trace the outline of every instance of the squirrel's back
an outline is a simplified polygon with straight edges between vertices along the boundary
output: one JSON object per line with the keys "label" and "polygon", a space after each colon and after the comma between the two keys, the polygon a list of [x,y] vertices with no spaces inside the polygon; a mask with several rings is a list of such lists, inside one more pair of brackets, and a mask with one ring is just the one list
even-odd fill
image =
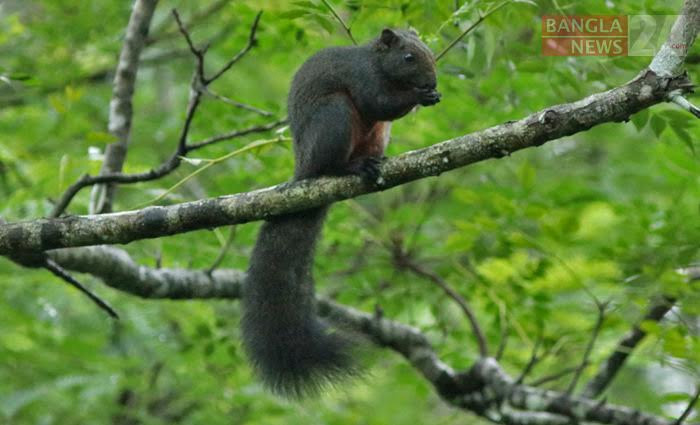
{"label": "squirrel's back", "polygon": [[313,118],[313,111],[325,97],[337,93],[346,93],[349,97],[361,81],[372,78],[371,65],[371,49],[366,46],[347,46],[324,48],[306,60],[295,74],[290,89],[288,97],[288,111],[292,134],[299,134],[302,126]]}

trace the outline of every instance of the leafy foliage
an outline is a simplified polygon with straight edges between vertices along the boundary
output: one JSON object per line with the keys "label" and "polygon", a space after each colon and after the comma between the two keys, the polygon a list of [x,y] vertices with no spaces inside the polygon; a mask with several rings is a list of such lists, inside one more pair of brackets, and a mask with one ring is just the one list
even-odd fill
{"label": "leafy foliage", "polygon": [[[526,365],[537,338],[552,352],[532,373],[533,379],[579,363],[597,316],[592,296],[612,303],[590,361],[603,361],[620,337],[642,316],[651,299],[665,293],[681,300],[666,321],[641,325],[650,335],[609,393],[609,399],[670,415],[700,376],[699,291],[674,271],[699,260],[700,163],[696,154],[700,123],[672,106],[658,106],[633,116],[630,123],[611,124],[538,148],[334,206],[318,254],[316,276],[320,292],[368,312],[380,305],[385,315],[425,331],[445,361],[457,368],[468,367],[479,354],[462,312],[434,284],[395,264],[391,247],[403,246],[415,261],[436,272],[472,304],[494,350],[506,326],[509,338],[502,362],[515,374]],[[252,377],[239,345],[237,304],[223,301],[147,302],[105,288],[85,275],[81,278],[118,308],[123,320],[115,324],[72,289],[45,272],[26,270],[0,257],[0,422],[16,424],[114,423],[119,424],[340,423],[464,423],[464,413],[450,410],[403,360],[386,351],[376,351],[367,360],[370,376],[323,399],[291,404],[269,396]],[[99,171],[101,150],[113,139],[106,130],[112,75],[130,11],[129,2],[114,0],[95,2],[38,0],[2,2],[0,11],[0,216],[10,221],[45,217],[62,191],[83,174]],[[650,57],[580,58],[541,57],[539,48],[541,14],[675,14],[680,3],[624,0],[603,3],[539,1],[510,3],[483,23],[439,62],[439,85],[444,100],[435,108],[421,109],[394,124],[389,156],[526,115],[549,105],[573,100],[627,81],[647,65]],[[325,46],[351,43],[324,1],[231,2],[191,26],[197,43],[213,40],[207,58],[212,69],[224,63],[244,45],[258,7],[264,10],[256,48],[213,86],[213,91],[284,117],[288,80],[306,57]],[[125,172],[141,172],[158,164],[174,150],[184,116],[193,61],[168,11],[176,6],[187,22],[215,1],[162,0],[151,27],[155,42],[145,49],[136,89],[134,125]],[[357,41],[370,39],[385,26],[413,26],[436,53],[497,1],[351,0],[328,3],[342,16]],[[171,203],[251,190],[284,181],[291,175],[292,157],[288,143],[276,143],[221,161],[164,196],[160,202]],[[137,242],[126,248],[142,265],[207,269],[226,241],[226,229]],[[207,98],[192,127],[192,140],[268,122],[268,118]],[[123,211],[152,200],[197,168],[186,162],[174,174],[155,182],[120,187],[115,208]],[[245,268],[258,224],[241,225],[221,267]],[[215,159],[265,136],[253,135],[212,145],[195,156]],[[71,205],[70,213],[86,214],[90,190],[83,190]],[[566,377],[547,385],[561,389],[569,384]],[[696,63],[688,71],[698,80],[700,71]],[[589,366],[582,382],[596,370]]]}

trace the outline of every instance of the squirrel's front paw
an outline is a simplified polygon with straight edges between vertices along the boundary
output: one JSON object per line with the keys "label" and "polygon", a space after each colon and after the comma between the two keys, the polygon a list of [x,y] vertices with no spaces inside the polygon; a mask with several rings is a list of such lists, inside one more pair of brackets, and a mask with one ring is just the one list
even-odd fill
{"label": "squirrel's front paw", "polygon": [[440,101],[441,97],[441,93],[434,89],[424,88],[418,88],[416,90],[418,94],[418,104],[425,106],[430,106],[436,104]]}
{"label": "squirrel's front paw", "polygon": [[364,180],[372,183],[376,183],[380,177],[380,168],[383,158],[372,156],[366,157],[356,158],[349,163],[348,170],[350,174],[358,175]]}

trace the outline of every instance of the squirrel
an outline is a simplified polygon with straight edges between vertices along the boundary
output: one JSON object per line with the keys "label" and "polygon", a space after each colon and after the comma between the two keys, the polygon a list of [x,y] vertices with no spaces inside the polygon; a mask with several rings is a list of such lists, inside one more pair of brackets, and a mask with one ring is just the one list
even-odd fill
{"label": "squirrel", "polygon": [[[383,154],[388,142],[391,122],[405,115],[418,105],[430,106],[439,102],[441,95],[436,89],[435,59],[432,53],[413,31],[384,29],[379,37],[363,45],[322,49],[306,61],[295,74],[288,98],[288,110],[295,157],[294,181],[325,175],[358,175],[370,183],[377,183]],[[263,384],[274,393],[293,399],[315,394],[338,379],[358,373],[352,358],[352,341],[348,336],[330,329],[317,317],[312,274],[313,256],[328,206],[274,217],[263,223],[253,250],[242,295],[242,335],[244,348]]]}

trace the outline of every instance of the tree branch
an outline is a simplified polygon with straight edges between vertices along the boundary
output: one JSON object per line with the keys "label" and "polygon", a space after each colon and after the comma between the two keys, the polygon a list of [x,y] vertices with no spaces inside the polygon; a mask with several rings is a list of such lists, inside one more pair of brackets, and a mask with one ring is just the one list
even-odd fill
{"label": "tree branch", "polygon": [[276,121],[261,125],[254,126],[241,130],[236,130],[207,138],[199,141],[193,142],[187,145],[188,152],[190,152],[218,142],[244,136],[250,134],[264,132],[272,130],[287,124],[287,119],[285,118]]}
{"label": "tree branch", "polygon": [[353,35],[349,27],[336,11],[330,3],[326,0],[321,0],[321,1],[331,13],[334,17],[339,23],[342,27],[354,45],[358,44]]}
{"label": "tree branch", "polygon": [[[204,9],[194,13],[186,24],[186,27],[193,28],[199,24],[206,21],[210,17],[216,14],[228,4],[232,0],[218,0]],[[150,46],[164,40],[177,37],[180,33],[178,28],[171,30],[166,30],[172,21],[168,19],[166,19],[157,27],[147,39],[146,42],[147,46]]]}
{"label": "tree branch", "polygon": [[[85,174],[68,188],[57,202],[52,212],[49,217],[54,218],[63,213],[69,204],[81,189],[95,184],[111,182],[124,184],[128,184],[144,182],[156,180],[174,171],[181,163],[181,157],[179,149],[177,148],[168,159],[167,159],[157,167],[145,172],[129,174],[121,173],[114,173],[92,176]],[[193,151],[218,142],[245,136],[251,134],[266,132],[285,124],[287,120],[283,119],[266,124],[252,126],[241,130],[236,130],[186,145],[186,154]]]}
{"label": "tree branch", "polygon": [[584,352],[581,362],[568,386],[567,394],[572,394],[575,389],[579,379],[583,371],[589,363],[590,355],[597,339],[605,319],[605,314],[608,303],[602,303],[596,302],[596,306],[598,310],[597,318],[588,343]]}
{"label": "tree branch", "polygon": [[557,372],[550,375],[545,376],[532,381],[528,384],[534,387],[538,387],[546,383],[560,379],[570,374],[577,372],[581,366],[581,364],[571,367],[565,368]]}
{"label": "tree branch", "polygon": [[231,59],[218,71],[211,77],[205,79],[205,86],[216,80],[227,71],[247,54],[249,50],[253,48],[257,44],[256,34],[258,26],[261,16],[263,12],[259,11],[253,21],[250,31],[248,40],[246,46],[242,49]]}
{"label": "tree branch", "polygon": [[696,403],[697,403],[700,398],[700,383],[696,389],[694,396],[690,400],[686,408],[674,423],[674,425],[682,425],[685,420],[692,412]]}
{"label": "tree branch", "polygon": [[237,108],[249,111],[267,117],[274,116],[271,112],[237,101],[221,95],[212,91],[207,89],[205,93],[210,96],[222,102]]}
{"label": "tree branch", "polygon": [[[470,369],[469,378],[484,383],[484,388],[480,392],[458,397],[455,403],[467,407],[471,405],[483,406],[484,403],[505,403],[515,409],[530,412],[540,412],[553,415],[558,418],[558,422],[546,422],[547,424],[558,423],[593,423],[623,425],[671,425],[673,421],[644,413],[630,408],[607,404],[583,397],[575,397],[559,391],[545,390],[525,385],[514,385],[513,380],[500,366],[495,360],[489,358],[480,360]],[[499,421],[503,419],[503,415],[492,418]]]}
{"label": "tree branch", "polygon": [[396,243],[392,251],[394,262],[401,268],[408,269],[416,275],[424,278],[432,282],[437,286],[450,298],[457,304],[467,318],[471,327],[479,349],[479,353],[481,357],[487,357],[489,354],[488,345],[486,337],[482,330],[476,315],[467,301],[439,275],[433,271],[425,268],[418,264]]}
{"label": "tree branch", "polygon": [[[685,93],[691,88],[686,76],[671,72],[673,61],[663,61],[625,85],[575,102],[551,107],[525,118],[447,141],[388,160],[381,169],[385,184],[380,189],[366,184],[356,177],[324,178],[285,184],[257,191],[164,207],[154,207],[123,213],[29,221],[0,225],[0,255],[39,252],[49,249],[109,243],[121,243],[212,227],[246,222],[284,213],[310,208],[395,186],[491,158],[498,158],[516,151],[588,129],[601,123],[625,121],[634,113],[669,99],[669,93]],[[616,425],[670,425],[677,422],[564,392],[546,390],[520,384],[505,372],[496,360],[489,357],[481,358],[466,373],[458,373],[440,359],[425,336],[415,328],[325,300],[319,300],[319,313],[335,323],[349,326],[378,344],[400,353],[431,383],[446,402],[494,421],[518,424],[558,424],[587,422]],[[88,247],[49,251],[47,256],[63,267],[92,274],[116,289],[148,298],[239,298],[245,274],[235,270],[196,271],[173,269],[153,269],[137,265],[123,250],[111,247]],[[686,0],[683,31],[687,26],[694,39],[699,24],[699,0]]]}
{"label": "tree branch", "polygon": [[500,4],[490,9],[483,13],[479,12],[479,18],[462,32],[459,36],[452,40],[440,53],[436,55],[435,60],[437,62],[459,42],[468,34],[481,24],[485,20],[491,15],[509,3],[508,1],[505,1]]}
{"label": "tree branch", "polygon": [[679,75],[683,72],[685,60],[691,47],[695,41],[697,36],[700,31],[700,1],[696,0],[685,0],[683,7],[671,30],[667,39],[650,64],[649,69],[659,75],[664,76],[675,76]]}
{"label": "tree branch", "polygon": [[[109,112],[109,131],[118,139],[106,147],[104,160],[99,174],[109,174],[121,171],[126,158],[130,134],[133,111],[132,101],[138,68],[140,54],[145,46],[151,20],[158,0],[137,0],[133,6],[132,13],[127,26],[125,38],[116,70],[113,86],[113,92]],[[90,199],[90,212],[98,214],[111,211],[113,199],[116,188],[114,184],[93,186]]]}
{"label": "tree branch", "polygon": [[[318,305],[320,314],[339,326],[347,327],[366,336],[376,345],[389,348],[403,356],[436,390],[446,402],[496,422],[519,424],[541,424],[546,425],[582,422],[618,425],[673,425],[673,421],[642,413],[633,409],[603,403],[583,397],[575,397],[562,392],[538,389],[532,386],[517,384],[492,357],[480,359],[467,372],[458,373],[440,359],[426,337],[417,329],[379,316],[366,313],[320,298]],[[152,299],[178,299],[239,298],[246,274],[236,270],[217,269],[210,274],[203,270],[169,269],[154,269],[136,264],[125,251],[112,247],[102,246],[56,250],[48,253],[49,257],[65,268],[91,274],[113,288],[139,296]]]}
{"label": "tree branch", "polygon": [[224,298],[236,299],[240,297],[240,291],[245,274],[235,270],[216,269],[209,273],[205,270],[184,270],[161,268],[150,268],[136,264],[126,251],[108,246],[96,246],[83,248],[59,250],[47,252],[48,256],[63,267],[77,272],[88,273],[100,279],[109,287],[144,298],[153,299],[191,299]]}
{"label": "tree branch", "polygon": [[80,282],[68,273],[51,259],[46,259],[44,267],[52,273],[77,289],[85,295],[99,307],[103,310],[110,316],[115,319],[119,319],[119,316],[113,308],[105,301],[91,291]]}
{"label": "tree branch", "polygon": [[[667,40],[653,59],[649,69],[661,76],[675,76],[683,74],[684,63],[691,47],[700,31],[700,0],[685,0],[681,13],[674,23]],[[683,95],[684,93],[671,91],[668,95],[668,101],[672,102],[700,119],[700,109],[687,100]]]}
{"label": "tree branch", "polygon": [[80,216],[20,222],[0,225],[0,256],[15,251],[33,251],[69,247],[104,244],[125,243],[140,239],[160,237],[194,230],[248,222],[276,215],[315,207],[385,189],[492,158],[499,158],[521,149],[541,145],[548,141],[579,132],[603,123],[626,121],[634,113],[665,100],[668,92],[688,85],[687,77],[660,77],[650,71],[646,71],[625,85],[605,92],[595,94],[576,102],[552,106],[522,119],[456,138],[389,159],[381,168],[384,184],[380,187],[364,183],[358,176],[335,178],[325,177],[280,185],[262,190],[162,207],[149,207],[141,210],[94,216]]}

